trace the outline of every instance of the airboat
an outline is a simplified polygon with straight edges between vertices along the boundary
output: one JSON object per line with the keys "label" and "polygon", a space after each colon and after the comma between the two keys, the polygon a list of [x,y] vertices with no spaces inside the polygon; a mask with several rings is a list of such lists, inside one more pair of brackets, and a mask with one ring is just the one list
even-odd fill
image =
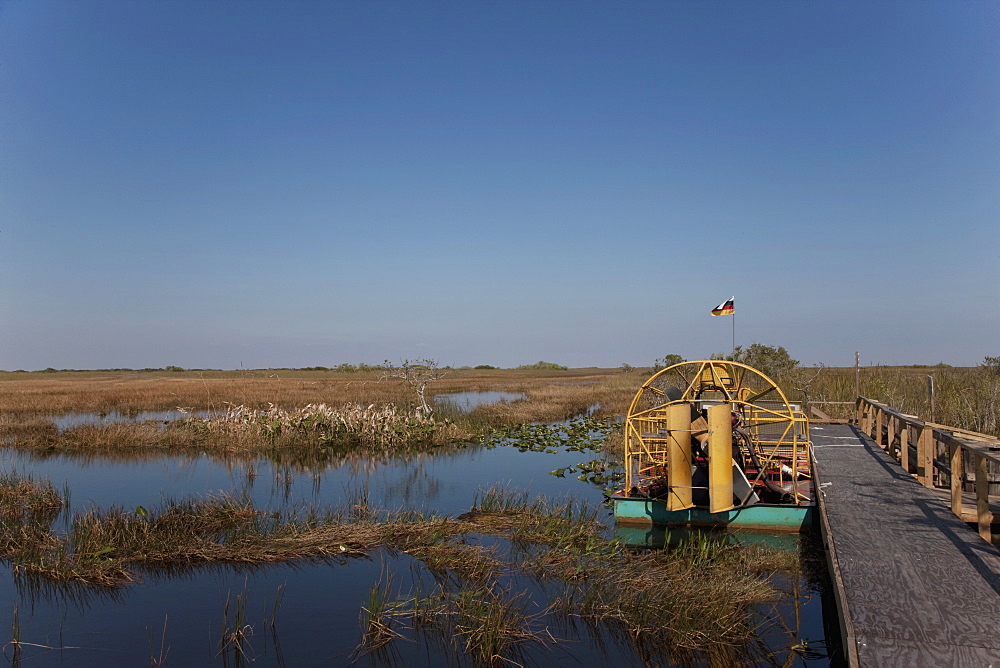
{"label": "airboat", "polygon": [[733,361],[712,360],[685,362],[664,368],[647,380],[637,392],[627,414],[624,436],[625,486],[611,497],[616,521],[620,526],[693,527],[719,527],[773,531],[804,531],[812,525],[816,506],[808,418],[798,405],[790,403],[783,391],[766,375],[747,365]]}

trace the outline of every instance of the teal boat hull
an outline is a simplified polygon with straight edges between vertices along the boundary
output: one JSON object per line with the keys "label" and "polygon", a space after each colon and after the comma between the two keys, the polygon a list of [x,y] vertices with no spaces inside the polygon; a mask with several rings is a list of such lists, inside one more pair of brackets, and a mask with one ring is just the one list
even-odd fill
{"label": "teal boat hull", "polygon": [[612,497],[616,522],[626,525],[676,527],[706,527],[776,531],[802,532],[810,530],[813,526],[816,506],[810,505],[766,504],[760,503],[722,512],[712,513],[706,508],[695,507],[683,510],[669,511],[664,501],[635,497],[617,497]]}

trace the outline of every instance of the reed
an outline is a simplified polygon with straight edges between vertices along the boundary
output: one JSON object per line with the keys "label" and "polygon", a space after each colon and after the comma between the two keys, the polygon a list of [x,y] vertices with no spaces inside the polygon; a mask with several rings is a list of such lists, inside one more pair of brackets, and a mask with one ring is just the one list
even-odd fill
{"label": "reed", "polygon": [[167,665],[167,658],[169,654],[170,647],[166,643],[166,639],[168,616],[165,614],[158,651],[154,649],[154,641],[151,630],[147,629],[147,640],[149,648],[150,658],[150,666],[154,668]]}
{"label": "reed", "polygon": [[[412,391],[400,380],[380,380],[382,368],[374,367],[368,370],[352,372],[277,370],[243,371],[196,371],[174,372],[150,371],[38,373],[0,372],[0,402],[8,413],[20,416],[39,416],[84,413],[134,415],[141,411],[169,410],[181,406],[191,410],[224,410],[227,405],[243,405],[262,410],[272,404],[287,409],[318,403],[337,405],[352,402],[368,405],[392,404],[414,410],[417,403]],[[533,391],[537,388],[565,388],[548,390],[557,404],[568,403],[560,395],[594,395],[593,388],[608,380],[618,382],[617,371],[602,369],[579,369],[557,372],[494,369],[490,370],[454,370],[428,387],[428,396],[461,391]]]}
{"label": "reed", "polygon": [[570,498],[563,501],[553,501],[541,496],[529,501],[526,493],[509,490],[497,484],[474,498],[472,509],[458,518],[475,524],[482,532],[506,535],[517,543],[535,543],[560,548],[574,548],[586,545],[602,536],[604,528],[599,519],[600,509],[584,502]]}
{"label": "reed", "polygon": [[[663,554],[635,554],[607,539],[597,509],[573,500],[555,501],[497,487],[480,492],[471,511],[455,519],[412,512],[389,513],[368,508],[363,495],[351,503],[366,510],[302,507],[287,513],[263,512],[248,500],[226,496],[168,502],[161,508],[91,510],[74,515],[68,537],[51,536],[56,544],[17,557],[16,574],[114,588],[137,581],[141,572],[223,562],[247,564],[316,559],[334,563],[367,555],[380,548],[406,552],[435,575],[438,593],[390,596],[392,580],[385,573],[370,591],[359,617],[362,633],[358,654],[374,651],[411,632],[434,633],[456,653],[481,666],[523,661],[527,646],[555,642],[546,626],[549,619],[582,619],[631,639],[641,656],[662,657],[664,652],[702,651],[707,647],[736,647],[753,635],[753,606],[774,596],[766,578],[771,570],[789,565],[766,551],[729,545],[700,535]],[[218,649],[224,661],[240,665],[250,661],[249,646],[253,629],[246,621],[246,593],[227,597]],[[556,589],[551,608],[538,604],[508,578],[529,577]],[[483,547],[477,537],[488,535],[507,539],[509,551]],[[36,495],[52,499],[52,490],[35,481]],[[13,488],[24,482],[12,479]]]}
{"label": "reed", "polygon": [[[972,368],[942,366],[906,367],[870,366],[860,368],[860,387],[862,395],[906,413],[917,415],[931,421],[932,415],[927,376],[934,378],[935,390],[934,422],[960,428],[1000,436],[1000,371],[986,359],[983,364]],[[816,370],[800,371],[803,377],[815,378],[805,387],[804,382],[797,388],[783,387],[794,401],[803,401],[807,394],[812,404],[828,401],[852,402],[856,399],[855,372],[854,368],[823,368],[816,376]],[[853,418],[853,406],[819,406],[834,417]]]}
{"label": "reed", "polygon": [[219,642],[219,651],[217,655],[222,657],[224,665],[228,665],[230,656],[235,666],[242,666],[249,662],[253,662],[254,658],[248,653],[250,641],[254,633],[253,626],[247,622],[247,613],[246,609],[248,594],[244,583],[244,590],[233,598],[232,592],[228,592],[223,608],[222,619],[222,630]]}
{"label": "reed", "polygon": [[251,408],[243,405],[231,406],[221,415],[205,418],[191,418],[184,424],[203,430],[218,440],[219,436],[229,439],[240,436],[259,437],[274,443],[295,444],[303,441],[325,446],[346,444],[368,446],[384,446],[388,444],[430,441],[439,427],[445,426],[420,416],[403,414],[395,405],[365,405],[349,403],[338,407],[321,404],[311,404],[295,410],[286,410],[272,404],[265,410]]}
{"label": "reed", "polygon": [[499,557],[496,549],[468,542],[464,537],[460,538],[453,536],[429,539],[412,535],[391,541],[392,546],[405,552],[422,563],[440,581],[449,581],[453,579],[457,581],[489,582],[494,581],[505,567],[505,563]]}
{"label": "reed", "polygon": [[49,480],[37,481],[31,476],[22,476],[15,471],[0,473],[0,518],[7,527],[28,525],[48,528],[65,506],[65,501]]}
{"label": "reed", "polygon": [[[476,666],[523,665],[526,646],[539,643],[552,643],[556,641],[544,627],[537,628],[546,611],[527,612],[532,603],[526,594],[493,587],[463,587],[453,591],[440,588],[428,595],[418,592],[398,598],[394,601],[382,600],[378,603],[385,620],[379,624],[379,629],[391,624],[396,628],[407,632],[418,631],[440,648]],[[395,630],[391,636],[381,635],[379,639],[388,642],[405,636]],[[367,618],[363,616],[362,630],[366,629]],[[365,647],[364,639],[359,648]]]}
{"label": "reed", "polygon": [[[15,447],[32,450],[44,456],[58,452],[82,457],[96,453],[135,458],[158,453],[207,452],[214,456],[260,455],[301,465],[336,462],[362,454],[371,460],[385,460],[408,455],[407,450],[435,448],[475,438],[500,426],[565,419],[600,406],[604,415],[622,411],[632,388],[625,392],[619,376],[596,370],[558,372],[493,370],[468,372],[457,371],[436,382],[435,393],[462,390],[500,390],[524,393],[527,399],[477,407],[469,413],[442,408],[436,421],[416,415],[414,400],[405,386],[358,374],[302,372],[290,377],[204,374],[196,378],[186,373],[158,376],[154,374],[104,375],[91,373],[67,374],[0,374],[0,401],[8,401],[9,409],[0,419],[0,437]],[[91,424],[56,430],[50,416],[76,412],[117,413],[135,416],[141,410],[164,410],[182,406],[195,417],[171,423],[137,422]],[[197,417],[197,411],[210,411],[210,417]],[[229,401],[239,396],[246,401]]]}
{"label": "reed", "polygon": [[0,475],[0,557],[10,559],[16,571],[20,563],[35,561],[60,545],[59,539],[51,533],[51,525],[66,505],[66,501],[49,481],[38,481],[29,476],[22,476],[13,471]]}
{"label": "reed", "polygon": [[405,637],[393,627],[399,622],[393,614],[394,605],[390,600],[389,592],[393,585],[392,576],[383,568],[380,578],[370,588],[367,599],[362,605],[359,615],[360,624],[363,631],[361,642],[354,652],[355,657],[360,656],[376,651],[396,639]]}
{"label": "reed", "polygon": [[678,555],[630,554],[625,557],[588,563],[584,579],[566,580],[565,589],[556,599],[554,608],[566,616],[576,616],[620,627],[635,641],[643,644],[645,653],[654,653],[656,647],[698,649],[717,644],[740,645],[753,634],[750,611],[752,606],[773,597],[774,593],[764,578],[728,562],[712,564]]}
{"label": "reed", "polygon": [[476,663],[482,665],[495,665],[515,663],[523,664],[523,644],[555,640],[543,630],[532,629],[532,623],[544,613],[529,615],[527,609],[530,603],[527,596],[522,592],[511,595],[504,592],[463,589],[453,597],[455,615],[454,626],[457,638],[464,646],[465,653],[471,656]]}

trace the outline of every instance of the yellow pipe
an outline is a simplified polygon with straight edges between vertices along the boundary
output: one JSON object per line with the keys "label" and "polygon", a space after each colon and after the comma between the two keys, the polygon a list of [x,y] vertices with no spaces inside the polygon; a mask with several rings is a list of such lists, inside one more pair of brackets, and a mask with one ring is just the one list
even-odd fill
{"label": "yellow pipe", "polygon": [[708,443],[709,457],[709,490],[710,512],[723,512],[734,508],[732,441],[731,407],[727,404],[708,407],[709,439]]}
{"label": "yellow pipe", "polygon": [[667,413],[668,435],[668,481],[669,487],[668,510],[681,510],[693,507],[692,493],[691,428],[691,405],[687,403],[678,403],[668,407]]}

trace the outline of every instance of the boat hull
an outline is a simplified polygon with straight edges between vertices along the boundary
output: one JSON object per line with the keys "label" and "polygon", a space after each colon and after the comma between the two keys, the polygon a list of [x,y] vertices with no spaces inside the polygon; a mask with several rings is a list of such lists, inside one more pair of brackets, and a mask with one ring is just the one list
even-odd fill
{"label": "boat hull", "polygon": [[752,529],[756,530],[801,532],[812,529],[816,506],[760,503],[714,514],[705,508],[695,507],[683,510],[668,510],[664,501],[634,497],[612,497],[616,522],[624,525],[673,527],[678,526]]}

